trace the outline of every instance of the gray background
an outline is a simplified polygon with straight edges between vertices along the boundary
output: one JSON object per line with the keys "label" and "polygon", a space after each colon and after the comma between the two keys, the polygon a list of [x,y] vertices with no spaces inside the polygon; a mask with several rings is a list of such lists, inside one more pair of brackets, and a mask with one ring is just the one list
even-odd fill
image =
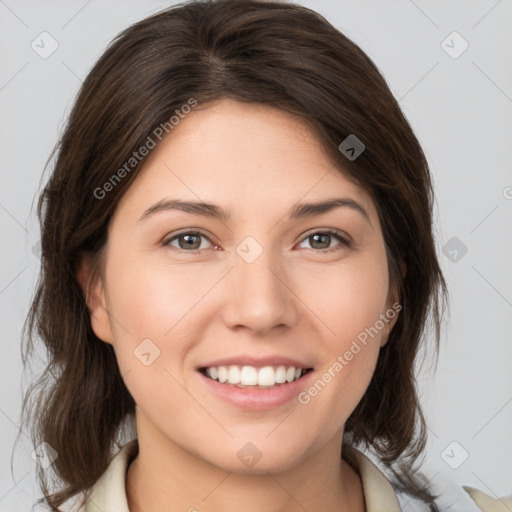
{"label": "gray background", "polygon": [[[318,11],[365,50],[382,71],[423,146],[432,169],[437,194],[436,225],[440,257],[451,294],[451,316],[445,321],[439,365],[435,376],[427,366],[421,369],[419,384],[431,435],[423,468],[433,482],[447,481],[479,488],[492,496],[512,493],[512,340],[512,257],[512,174],[509,166],[512,159],[512,29],[512,4],[511,0],[453,1],[400,0],[392,1],[306,0],[299,2]],[[58,137],[81,81],[113,36],[132,23],[172,3],[145,1],[30,1],[0,0],[0,105],[1,182],[0,193],[1,256],[0,265],[1,364],[0,377],[0,511],[27,511],[38,494],[34,482],[35,464],[27,436],[23,435],[13,458],[14,480],[10,466],[13,443],[18,430],[22,388],[27,386],[31,375],[23,375],[20,354],[20,332],[37,278],[39,260],[33,247],[39,241],[39,228],[32,208],[43,167]],[[55,53],[44,59],[30,47],[34,40],[40,47],[43,30],[59,43]],[[46,38],[43,47],[50,50],[51,40]],[[470,47],[459,56],[466,40]],[[449,35],[456,30],[464,39]]]}

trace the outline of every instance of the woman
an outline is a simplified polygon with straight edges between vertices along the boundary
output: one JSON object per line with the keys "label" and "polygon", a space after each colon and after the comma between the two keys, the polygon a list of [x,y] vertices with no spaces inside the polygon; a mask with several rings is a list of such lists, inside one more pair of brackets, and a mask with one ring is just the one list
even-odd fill
{"label": "woman", "polygon": [[[86,78],[60,142],[55,168],[40,198],[38,211],[42,228],[42,274],[28,320],[29,341],[35,329],[49,349],[50,361],[39,387],[51,376],[56,379],[35,405],[32,426],[35,445],[45,450],[53,464],[39,472],[45,500],[55,510],[66,509],[73,497],[82,511],[234,510],[257,511],[335,510],[348,511],[442,510],[457,498],[452,510],[500,510],[484,503],[490,497],[466,487],[452,496],[437,496],[414,465],[426,446],[426,428],[415,385],[414,364],[429,319],[434,327],[436,348],[446,291],[432,236],[432,184],[423,151],[384,80],[368,56],[317,13],[297,5],[269,2],[221,0],[193,2],[171,8],[133,25],[116,38]],[[55,492],[47,482],[52,468],[64,484]],[[125,442],[128,422],[135,421],[135,439]],[[370,450],[387,472],[381,472],[362,449]]]}

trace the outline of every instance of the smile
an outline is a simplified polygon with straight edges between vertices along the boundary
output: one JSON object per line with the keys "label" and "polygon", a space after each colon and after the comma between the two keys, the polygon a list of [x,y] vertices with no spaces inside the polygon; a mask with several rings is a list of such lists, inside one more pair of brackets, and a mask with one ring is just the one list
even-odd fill
{"label": "smile", "polygon": [[223,365],[198,368],[197,372],[205,389],[215,397],[230,406],[247,411],[266,411],[295,402],[299,394],[307,388],[315,374],[312,368],[301,368],[283,365],[258,367],[245,365]]}
{"label": "smile", "polygon": [[292,366],[279,365],[277,366],[266,366],[259,368],[247,365],[231,365],[229,366],[216,366],[199,369],[205,376],[215,381],[232,385],[242,388],[263,389],[270,389],[284,384],[294,382],[313,369],[309,368],[300,368]]}

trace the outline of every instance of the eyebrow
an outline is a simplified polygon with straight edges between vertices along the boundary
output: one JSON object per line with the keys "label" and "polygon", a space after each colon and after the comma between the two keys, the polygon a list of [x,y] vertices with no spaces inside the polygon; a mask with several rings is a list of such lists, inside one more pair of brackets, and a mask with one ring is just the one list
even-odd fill
{"label": "eyebrow", "polygon": [[[219,219],[226,222],[230,219],[231,211],[226,211],[221,207],[212,203],[176,200],[162,200],[147,209],[140,218],[139,222],[160,211],[177,210],[196,215]],[[349,198],[334,198],[314,203],[304,203],[295,205],[291,210],[288,217],[291,220],[306,218],[326,213],[335,209],[344,207],[349,208],[359,213],[372,225],[368,213],[361,204],[354,200]]]}

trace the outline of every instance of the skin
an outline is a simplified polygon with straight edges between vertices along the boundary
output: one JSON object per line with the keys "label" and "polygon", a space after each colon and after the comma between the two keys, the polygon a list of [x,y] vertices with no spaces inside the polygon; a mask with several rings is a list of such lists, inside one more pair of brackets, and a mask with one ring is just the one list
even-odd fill
{"label": "skin", "polygon": [[[93,282],[89,300],[93,329],[99,338],[113,345],[123,378],[137,405],[136,419],[140,453],[128,469],[126,483],[131,512],[172,510],[272,512],[336,510],[361,512],[366,510],[360,477],[340,456],[344,424],[369,385],[380,350],[397,318],[387,324],[306,406],[294,399],[272,410],[246,412],[226,403],[207,389],[196,370],[199,364],[238,354],[262,356],[279,354],[311,362],[318,379],[349,348],[353,340],[393,304],[383,237],[376,209],[368,193],[334,168],[315,137],[298,117],[266,106],[223,100],[194,108],[148,156],[142,170],[120,202],[110,224],[104,274]],[[175,210],[160,211],[139,222],[146,209],[165,198],[212,202],[232,212],[228,222]],[[348,197],[363,205],[370,220],[348,206],[305,219],[287,220],[288,211],[297,203],[323,200],[334,197]],[[264,250],[250,265],[235,250],[247,236],[252,236]],[[161,353],[148,367],[133,355],[137,346],[148,337]],[[192,254],[180,237],[165,245],[176,232],[200,229],[208,235],[197,239],[200,254]],[[263,455],[252,468],[244,467],[236,453],[250,441]],[[350,241],[349,247],[333,236],[322,242],[310,237],[330,227]],[[88,260],[83,261],[79,278],[84,284],[89,274]]]}

